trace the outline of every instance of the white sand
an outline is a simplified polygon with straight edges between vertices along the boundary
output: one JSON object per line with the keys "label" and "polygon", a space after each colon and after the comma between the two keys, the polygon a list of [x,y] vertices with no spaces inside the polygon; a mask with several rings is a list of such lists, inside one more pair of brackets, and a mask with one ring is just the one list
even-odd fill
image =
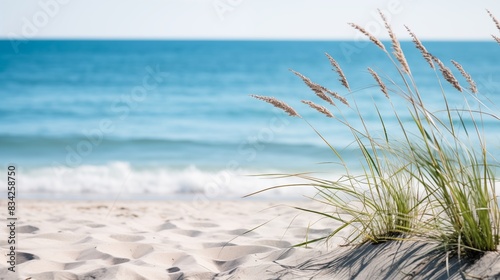
{"label": "white sand", "polygon": [[[323,236],[339,225],[328,219],[318,220],[318,216],[301,212],[278,203],[247,201],[235,201],[211,202],[206,205],[194,207],[191,202],[155,201],[142,202],[130,201],[106,202],[52,202],[20,201],[19,206],[19,218],[17,230],[18,248],[18,278],[6,270],[4,253],[0,258],[0,279],[86,279],[406,279],[447,279],[449,274],[452,279],[460,279],[460,272],[472,279],[500,279],[500,256],[496,253],[489,253],[473,266],[468,266],[451,259],[448,273],[443,257],[428,253],[429,243],[393,243],[355,247],[340,247],[343,241],[339,238],[330,240],[328,244],[318,243],[311,248],[290,248],[294,244],[303,242],[306,235],[311,239]],[[317,208],[317,204],[295,201],[284,204]],[[2,248],[8,248],[4,237],[0,242]]]}

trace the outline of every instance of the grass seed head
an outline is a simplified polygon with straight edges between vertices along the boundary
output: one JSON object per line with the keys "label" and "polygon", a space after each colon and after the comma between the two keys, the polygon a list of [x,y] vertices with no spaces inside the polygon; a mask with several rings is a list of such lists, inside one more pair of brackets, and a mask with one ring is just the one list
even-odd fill
{"label": "grass seed head", "polygon": [[384,51],[386,51],[385,47],[380,40],[365,30],[365,29],[358,25],[354,23],[349,23],[349,25],[360,32],[366,36],[377,46]]}
{"label": "grass seed head", "polygon": [[317,96],[333,106],[335,106],[335,104],[331,98],[327,95],[326,96],[326,92],[328,92],[328,89],[320,85],[313,82],[302,74],[293,70],[291,70],[294,74],[301,78],[303,81]]}
{"label": "grass seed head", "polygon": [[382,81],[378,74],[373,70],[370,68],[368,68],[368,70],[369,72],[378,84],[380,88],[381,92],[382,91],[386,97],[386,98],[390,98],[389,97],[388,91],[386,86]]}
{"label": "grass seed head", "polygon": [[492,19],[495,24],[495,25],[499,32],[500,30],[500,23],[495,17],[488,9],[487,12]]}
{"label": "grass seed head", "polygon": [[396,37],[384,14],[379,10],[378,11],[382,19],[391,39],[392,43],[393,53],[396,58],[400,63],[402,67],[403,72],[410,74],[410,69],[403,52],[399,41]]}
{"label": "grass seed head", "polygon": [[284,111],[290,115],[291,116],[301,117],[300,116],[291,106],[290,106],[284,102],[277,99],[273,97],[262,96],[256,95],[250,95],[250,96],[255,98],[266,102],[274,106],[275,107],[280,109]]}
{"label": "grass seed head", "polygon": [[337,62],[337,61],[327,53],[325,53],[331,64],[334,69],[333,69],[339,76],[339,80],[344,87],[350,91],[350,88],[347,80],[340,66]]}
{"label": "grass seed head", "polygon": [[435,68],[434,65],[432,58],[432,56],[427,50],[421,42],[411,30],[406,26],[405,27],[409,33],[416,47],[422,54],[422,55],[427,62],[433,70]]}
{"label": "grass seed head", "polygon": [[453,60],[451,60],[451,61],[461,74],[466,80],[469,85],[469,88],[473,94],[478,92],[477,87],[475,82],[472,78],[469,73],[466,72],[462,66],[457,62]]}
{"label": "grass seed head", "polygon": [[444,65],[443,62],[436,57],[434,56],[432,56],[433,60],[438,64],[440,72],[441,72],[446,81],[447,81],[454,87],[459,91],[462,92],[462,88],[459,83],[455,76],[452,74],[451,70]]}
{"label": "grass seed head", "polygon": [[306,100],[302,100],[301,102],[308,105],[312,108],[326,116],[330,118],[334,117],[333,116],[333,115],[329,110],[322,106],[314,103],[314,102]]}

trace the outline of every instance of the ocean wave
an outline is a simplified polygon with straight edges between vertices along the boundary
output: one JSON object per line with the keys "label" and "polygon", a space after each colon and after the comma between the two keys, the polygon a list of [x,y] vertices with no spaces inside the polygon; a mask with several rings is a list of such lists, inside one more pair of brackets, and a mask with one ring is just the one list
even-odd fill
{"label": "ocean wave", "polygon": [[263,141],[252,139],[237,140],[225,139],[218,141],[213,141],[202,139],[180,139],[128,138],[122,139],[91,136],[89,138],[81,136],[37,137],[29,135],[25,136],[16,136],[0,135],[0,157],[15,161],[26,166],[48,166],[54,163],[71,167],[77,167],[84,164],[91,165],[106,164],[112,161],[118,161],[129,162],[133,165],[183,167],[193,165],[204,168],[224,168],[229,161],[236,161],[250,168],[259,167],[266,168],[275,167],[279,169],[288,168],[301,168],[315,163],[333,160],[327,146],[317,146],[310,144],[291,144],[278,141]]}
{"label": "ocean wave", "polygon": [[201,140],[200,137],[181,138],[144,137],[133,135],[129,135],[121,137],[108,137],[89,132],[88,135],[75,135],[71,134],[67,135],[39,135],[27,134],[23,135],[5,134],[0,134],[0,143],[4,147],[7,145],[14,145],[18,148],[25,146],[32,146],[34,142],[39,147],[59,147],[66,144],[72,144],[84,141],[90,142],[96,145],[107,144],[115,146],[120,145],[148,146],[153,145],[158,145],[179,146],[183,145],[190,146],[210,146],[212,147],[221,146],[225,147],[230,146],[237,146],[247,142],[257,142],[275,146],[295,148],[318,148],[322,149],[327,148],[325,144],[316,138],[311,138],[317,141],[304,141],[304,137],[301,138],[302,142],[298,139],[282,139],[276,140],[260,139],[257,137],[249,137],[230,141],[225,138],[221,139]]}
{"label": "ocean wave", "polygon": [[[83,165],[76,168],[63,167],[47,167],[26,169],[22,170],[20,192],[26,194],[50,194],[55,196],[74,195],[82,194],[107,196],[112,199],[120,195],[126,196],[141,195],[196,195],[208,199],[221,199],[231,197],[240,197],[276,185],[295,183],[301,180],[295,178],[264,180],[257,176],[250,176],[255,174],[276,173],[276,170],[268,170],[267,172],[236,169],[226,169],[215,171],[208,171],[192,166],[183,169],[163,168],[141,168],[133,167],[129,162],[113,162],[105,165]],[[277,189],[259,194],[259,197],[296,197],[315,194],[312,188],[297,188],[291,187]]]}

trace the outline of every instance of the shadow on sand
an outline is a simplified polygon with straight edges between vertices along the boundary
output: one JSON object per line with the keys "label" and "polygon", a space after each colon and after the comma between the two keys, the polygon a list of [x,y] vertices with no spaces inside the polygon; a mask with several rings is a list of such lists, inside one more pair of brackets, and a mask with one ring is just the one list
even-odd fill
{"label": "shadow on sand", "polygon": [[477,261],[450,256],[443,252],[435,249],[435,245],[425,242],[412,242],[408,241],[400,242],[393,241],[380,244],[365,244],[352,248],[339,248],[332,252],[323,255],[319,258],[308,260],[298,266],[286,268],[282,276],[283,278],[296,277],[303,279],[440,279],[500,279],[500,273],[498,265],[500,261],[500,254],[496,252],[487,253]]}

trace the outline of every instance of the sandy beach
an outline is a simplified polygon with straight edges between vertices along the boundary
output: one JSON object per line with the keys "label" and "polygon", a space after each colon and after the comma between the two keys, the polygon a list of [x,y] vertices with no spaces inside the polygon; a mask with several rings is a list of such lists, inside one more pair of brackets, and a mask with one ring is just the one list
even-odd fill
{"label": "sandy beach", "polygon": [[136,1],[0,0],[0,60],[0,266],[0,280],[281,280],[500,280],[500,1],[454,1],[451,7],[443,1],[270,1],[202,0]]}
{"label": "sandy beach", "polygon": [[[500,275],[500,254],[490,252],[472,266],[452,258],[447,272],[445,258],[429,251],[432,245],[426,242],[385,243],[380,245],[344,246],[342,238],[331,239],[327,242],[320,242],[308,247],[291,248],[295,244],[323,236],[339,225],[332,221],[299,211],[289,206],[308,207],[319,210],[317,203],[298,201],[280,203],[248,200],[234,201],[215,201],[196,206],[190,201],[100,201],[96,202],[74,201],[19,201],[19,217],[17,231],[17,276],[8,271],[5,265],[7,259],[1,259],[0,279],[239,279],[461,279],[462,275],[467,279],[498,279]],[[4,237],[1,242],[2,248],[8,248]]]}

